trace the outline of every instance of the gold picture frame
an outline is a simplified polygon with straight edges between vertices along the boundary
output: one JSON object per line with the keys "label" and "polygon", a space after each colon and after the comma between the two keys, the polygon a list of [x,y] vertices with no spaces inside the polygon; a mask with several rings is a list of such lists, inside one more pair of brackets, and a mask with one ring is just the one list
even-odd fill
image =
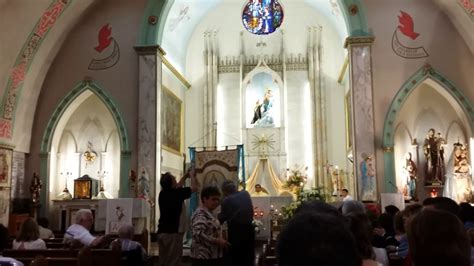
{"label": "gold picture frame", "polygon": [[161,111],[161,137],[162,149],[176,154],[181,156],[182,152],[183,142],[183,120],[184,116],[182,100],[174,94],[171,90],[164,86],[162,86]]}
{"label": "gold picture frame", "polygon": [[351,111],[352,107],[351,100],[351,94],[350,90],[346,93],[345,98],[345,105],[344,103],[345,108],[345,112],[346,130],[346,151],[348,151],[349,152],[352,148],[352,122]]}

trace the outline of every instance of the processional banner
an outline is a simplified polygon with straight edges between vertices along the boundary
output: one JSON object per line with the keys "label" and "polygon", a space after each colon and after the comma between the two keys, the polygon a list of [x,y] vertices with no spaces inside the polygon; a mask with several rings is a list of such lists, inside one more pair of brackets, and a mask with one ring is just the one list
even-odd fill
{"label": "processional banner", "polygon": [[193,159],[194,156],[194,162],[196,173],[196,177],[199,183],[199,191],[208,186],[215,186],[220,189],[223,182],[227,180],[231,180],[238,184],[239,182],[238,174],[240,158],[239,153],[239,149],[232,149],[230,150],[225,150],[219,151],[215,150],[211,151],[203,150],[205,151],[196,151],[194,155],[190,158]]}

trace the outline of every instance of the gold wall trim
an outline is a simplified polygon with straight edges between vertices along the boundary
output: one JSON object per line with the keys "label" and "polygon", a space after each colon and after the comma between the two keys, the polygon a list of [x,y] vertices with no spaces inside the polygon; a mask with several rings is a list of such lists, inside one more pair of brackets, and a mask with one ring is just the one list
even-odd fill
{"label": "gold wall trim", "polygon": [[346,73],[349,60],[347,54],[344,60],[344,62],[341,68],[337,82],[340,84],[341,84],[344,78],[345,73]]}
{"label": "gold wall trim", "polygon": [[350,45],[356,45],[371,44],[374,42],[375,38],[376,37],[368,36],[365,36],[361,37],[347,37],[344,44],[344,48],[346,48]]}
{"label": "gold wall trim", "polygon": [[383,147],[383,152],[385,152],[389,153],[394,152],[394,147]]}
{"label": "gold wall trim", "polygon": [[190,89],[191,85],[181,73],[167,60],[165,56],[160,54],[160,56],[164,65],[168,68],[183,85],[187,87],[186,88]]}
{"label": "gold wall trim", "polygon": [[164,56],[166,54],[164,50],[158,45],[150,45],[146,46],[136,46],[134,47],[135,51],[139,54],[152,54],[159,53],[160,56]]}
{"label": "gold wall trim", "polygon": [[136,52],[140,55],[155,54],[157,53],[160,57],[162,61],[162,62],[173,74],[185,87],[189,89],[191,85],[181,73],[168,61],[166,57],[165,58],[166,53],[162,48],[160,45],[150,45],[148,46],[135,46],[134,48]]}

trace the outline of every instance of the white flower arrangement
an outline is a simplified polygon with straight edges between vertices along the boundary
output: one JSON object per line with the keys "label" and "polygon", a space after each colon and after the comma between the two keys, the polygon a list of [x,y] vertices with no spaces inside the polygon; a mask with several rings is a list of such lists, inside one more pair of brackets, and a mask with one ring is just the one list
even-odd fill
{"label": "white flower arrangement", "polygon": [[258,234],[260,233],[262,229],[265,230],[265,227],[264,229],[263,224],[261,220],[259,220],[253,219],[252,224],[254,227],[255,233]]}

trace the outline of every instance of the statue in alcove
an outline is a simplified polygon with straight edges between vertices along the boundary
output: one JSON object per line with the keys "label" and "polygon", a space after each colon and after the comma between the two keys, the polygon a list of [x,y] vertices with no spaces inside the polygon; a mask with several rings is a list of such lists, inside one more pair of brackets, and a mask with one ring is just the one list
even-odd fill
{"label": "statue in alcove", "polygon": [[433,184],[437,183],[441,185],[444,180],[445,169],[444,162],[444,148],[445,142],[444,138],[442,138],[439,132],[437,136],[435,131],[432,127],[428,132],[428,134],[425,139],[423,147],[424,153],[426,159],[425,172],[425,183],[429,184]]}
{"label": "statue in alcove", "polygon": [[405,157],[405,163],[403,167],[403,175],[406,182],[406,195],[407,199],[417,200],[416,187],[417,187],[416,183],[417,177],[417,168],[415,163],[412,159],[412,154],[408,151]]}
{"label": "statue in alcove", "polygon": [[263,97],[262,103],[260,105],[260,100],[257,100],[256,105],[254,109],[254,116],[251,123],[255,127],[274,127],[274,120],[272,114],[272,108],[273,104],[272,99],[273,96],[271,88],[267,88]]}
{"label": "statue in alcove", "polygon": [[467,147],[458,141],[459,142],[454,143],[453,152],[448,163],[447,168],[446,180],[443,193],[443,196],[448,197],[452,199],[458,203],[465,202],[470,202],[472,197],[472,187],[471,166],[469,165],[468,152]]}

